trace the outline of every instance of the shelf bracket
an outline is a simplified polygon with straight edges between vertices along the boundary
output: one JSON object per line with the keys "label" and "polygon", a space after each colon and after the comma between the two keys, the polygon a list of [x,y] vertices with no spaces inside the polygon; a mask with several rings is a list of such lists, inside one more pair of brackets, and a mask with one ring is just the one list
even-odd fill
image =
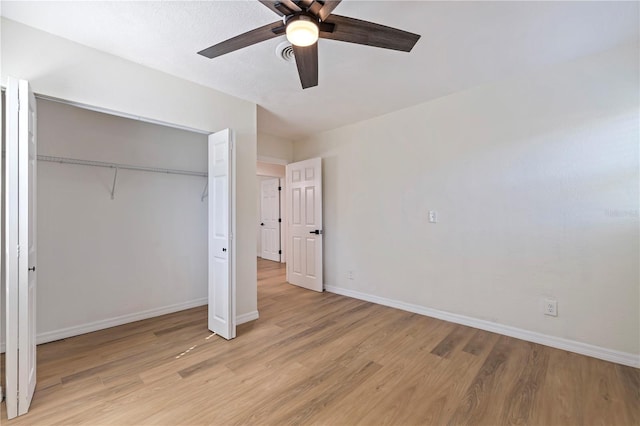
{"label": "shelf bracket", "polygon": [[113,201],[115,192],[117,177],[118,171],[118,167],[115,167],[115,168],[112,187],[111,192],[111,198]]}
{"label": "shelf bracket", "polygon": [[203,189],[203,191],[201,197],[201,202],[205,201],[204,200],[208,195],[208,179]]}

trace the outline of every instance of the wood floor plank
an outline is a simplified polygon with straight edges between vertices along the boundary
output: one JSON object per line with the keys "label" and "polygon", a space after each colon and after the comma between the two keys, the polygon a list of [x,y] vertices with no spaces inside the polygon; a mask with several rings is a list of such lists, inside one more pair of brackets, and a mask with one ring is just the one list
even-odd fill
{"label": "wood floor plank", "polygon": [[239,326],[236,339],[227,342],[207,330],[207,306],[203,306],[38,346],[38,384],[29,414],[7,422],[4,402],[0,420],[9,425],[229,425],[233,424],[404,425],[498,425],[503,424],[560,425],[640,425],[640,371],[591,358],[330,293],[316,293],[285,283],[285,265],[259,259],[258,296],[259,320]]}
{"label": "wood floor plank", "polygon": [[549,360],[546,375],[544,382],[539,390],[540,396],[533,414],[532,424],[547,425],[574,425],[591,424],[583,417],[586,410],[584,402],[584,378],[580,361],[584,357],[564,351],[547,348],[549,355]]}
{"label": "wood floor plank", "polygon": [[619,391],[618,397],[624,401],[630,395],[632,399],[638,402],[635,406],[624,403],[625,409],[630,424],[636,425],[640,425],[640,408],[637,407],[640,405],[640,369],[619,365],[614,365],[617,379],[613,382],[619,383],[621,388]]}
{"label": "wood floor plank", "polygon": [[485,349],[488,345],[492,346],[495,341],[497,334],[478,329],[473,332],[472,338],[465,345],[462,350],[468,353],[475,355],[480,355]]}
{"label": "wood floor plank", "polygon": [[470,338],[469,328],[462,326],[456,326],[449,335],[448,335],[430,352],[433,354],[442,357],[446,358],[451,357],[454,351],[467,340]]}
{"label": "wood floor plank", "polygon": [[501,421],[502,424],[529,424],[533,418],[533,411],[536,406],[536,398],[540,397],[538,390],[542,387],[546,376],[549,358],[548,351],[542,346],[534,343],[522,342],[528,349],[528,354],[517,374],[517,381],[511,388],[506,395],[504,403],[505,407]]}
{"label": "wood floor plank", "polygon": [[[460,404],[447,423],[451,425],[466,424],[478,425],[483,424],[499,423],[495,415],[496,411],[500,413],[504,412],[504,407],[499,408],[492,404],[496,399],[495,394],[499,392],[504,385],[502,382],[509,379],[507,368],[510,359],[515,360],[513,350],[515,345],[511,338],[501,337],[490,352],[480,370],[469,387]],[[516,359],[514,362],[520,361]]]}

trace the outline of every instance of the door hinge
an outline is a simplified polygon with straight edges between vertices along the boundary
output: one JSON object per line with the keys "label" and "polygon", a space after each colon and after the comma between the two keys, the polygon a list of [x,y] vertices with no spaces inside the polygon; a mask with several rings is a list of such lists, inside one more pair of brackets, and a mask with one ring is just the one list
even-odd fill
{"label": "door hinge", "polygon": [[282,221],[281,217],[280,219],[279,217],[278,222],[281,223]]}
{"label": "door hinge", "polygon": [[281,191],[282,189],[282,188],[280,185],[278,188],[278,191]]}
{"label": "door hinge", "polygon": [[233,235],[231,232],[229,235],[229,239],[232,240],[233,240]]}
{"label": "door hinge", "polygon": [[282,250],[280,250],[277,252],[281,255],[282,254]]}
{"label": "door hinge", "polygon": [[20,255],[20,245],[17,245],[17,256],[19,259]]}

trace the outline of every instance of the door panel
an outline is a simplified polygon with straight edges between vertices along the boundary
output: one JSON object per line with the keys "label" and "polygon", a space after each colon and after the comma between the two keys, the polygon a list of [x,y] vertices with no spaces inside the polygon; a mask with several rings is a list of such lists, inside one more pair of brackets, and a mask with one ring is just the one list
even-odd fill
{"label": "door panel", "polygon": [[18,248],[19,242],[18,199],[18,168],[19,99],[19,89],[17,80],[9,77],[6,92],[6,163],[5,186],[5,246],[3,250],[5,255],[6,311],[5,323],[6,327],[6,346],[5,365],[6,387],[6,404],[8,419],[18,416],[18,345],[19,267]]}
{"label": "door panel", "polygon": [[291,272],[295,274],[302,274],[301,261],[300,257],[302,252],[301,244],[302,240],[299,236],[293,236],[292,239],[292,244],[293,242],[291,254],[292,260],[289,260],[287,264],[292,264]]}
{"label": "door panel", "polygon": [[288,241],[291,248],[287,253],[287,280],[293,284],[316,291],[323,291],[322,256],[323,239],[322,228],[322,197],[321,158],[317,158],[290,164],[286,168],[287,181]]}
{"label": "door panel", "polygon": [[306,262],[306,273],[307,277],[314,278],[316,277],[315,268],[315,253],[316,243],[315,238],[306,238],[306,254],[305,258]]}
{"label": "door panel", "polygon": [[209,278],[209,301],[208,326],[210,330],[227,339],[235,338],[236,333],[235,322],[235,287],[233,265],[233,260],[235,245],[233,239],[233,213],[235,209],[233,204],[234,170],[233,140],[231,131],[227,129],[209,136],[208,146],[209,156],[208,185],[210,189],[208,209],[209,225],[209,252],[208,256]]}
{"label": "door panel", "polygon": [[280,225],[279,221],[280,217],[280,181],[277,177],[273,179],[266,179],[261,181],[261,210],[260,214],[261,228],[261,258],[280,262]]}
{"label": "door panel", "polygon": [[36,182],[36,148],[37,144],[36,125],[36,108],[35,99],[27,81],[8,78],[7,94],[6,131],[5,229],[6,233],[4,252],[6,257],[5,278],[7,287],[6,314],[6,378],[7,388],[6,397],[8,419],[27,413],[34,393],[36,382],[36,304]]}
{"label": "door panel", "polygon": [[294,225],[301,225],[301,212],[302,208],[301,201],[302,200],[301,195],[301,188],[292,188],[292,218],[291,223]]}
{"label": "door panel", "polygon": [[315,187],[307,187],[305,189],[305,193],[306,209],[305,207],[306,220],[305,224],[309,226],[315,226],[315,208],[314,204],[315,198]]}
{"label": "door panel", "polygon": [[26,247],[28,256],[21,255],[19,264],[20,272],[19,296],[20,300],[19,335],[19,396],[18,415],[27,414],[35,390],[36,380],[36,251],[36,168],[37,161],[36,152],[36,101],[27,81],[21,80],[19,85],[20,97],[20,119],[19,176],[20,180],[19,187],[20,247]]}

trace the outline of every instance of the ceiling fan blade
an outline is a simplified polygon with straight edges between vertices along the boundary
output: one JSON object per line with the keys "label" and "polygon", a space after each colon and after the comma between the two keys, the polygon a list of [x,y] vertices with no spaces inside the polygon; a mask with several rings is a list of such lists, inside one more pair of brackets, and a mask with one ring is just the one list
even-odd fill
{"label": "ceiling fan blade", "polygon": [[198,52],[201,55],[211,59],[222,55],[251,45],[279,36],[283,32],[278,32],[283,25],[281,21],[278,21],[273,23],[260,27],[222,42]]}
{"label": "ceiling fan blade", "polygon": [[325,22],[330,23],[335,25],[333,32],[320,32],[320,37],[324,38],[365,45],[408,52],[410,52],[419,39],[420,35],[374,23],[338,15],[331,15]]}
{"label": "ceiling fan blade", "polygon": [[326,0],[323,7],[320,10],[318,14],[320,19],[322,21],[326,20],[333,11],[340,3],[343,0]]}
{"label": "ceiling fan blade", "polygon": [[317,42],[312,45],[305,47],[301,47],[292,45],[299,74],[303,90],[304,89],[318,85],[318,44]]}
{"label": "ceiling fan blade", "polygon": [[309,12],[316,16],[318,16],[319,12],[323,6],[324,2],[315,0],[299,0],[298,3],[300,5],[304,8]]}
{"label": "ceiling fan blade", "polygon": [[303,10],[292,0],[279,0],[279,3],[283,4],[285,6],[293,12],[300,12]]}
{"label": "ceiling fan blade", "polygon": [[[291,0],[281,0],[277,1],[271,0],[259,0],[260,4],[261,3],[280,16],[284,16],[295,12],[299,12],[302,10]],[[288,8],[290,12],[286,12]]]}

